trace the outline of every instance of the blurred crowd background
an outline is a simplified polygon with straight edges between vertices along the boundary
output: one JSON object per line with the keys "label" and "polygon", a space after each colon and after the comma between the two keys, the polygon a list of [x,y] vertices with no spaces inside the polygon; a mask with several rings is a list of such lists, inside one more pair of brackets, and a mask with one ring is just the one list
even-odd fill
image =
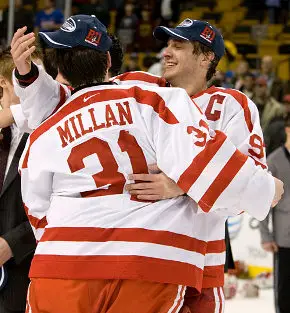
{"label": "blurred crowd background", "polygon": [[[110,32],[116,34],[120,40],[126,53],[123,71],[144,70],[157,75],[161,74],[162,43],[155,41],[152,35],[154,27],[161,25],[173,27],[187,17],[206,20],[218,27],[223,34],[226,46],[226,56],[221,60],[218,72],[211,84],[218,86],[234,88],[242,91],[252,99],[259,108],[262,126],[266,136],[268,154],[281,144],[280,135],[276,143],[270,140],[281,128],[279,121],[285,111],[290,111],[290,41],[289,0],[180,0],[73,0],[71,4],[71,14],[94,14],[107,26]],[[64,0],[15,0],[14,30],[26,24],[29,31],[50,31],[58,28],[63,23],[65,5]],[[8,0],[0,0],[0,40],[2,48],[7,45],[8,9],[9,5]]]}
{"label": "blurred crowd background", "polygon": [[[226,48],[226,55],[220,62],[217,74],[211,84],[218,86],[234,88],[242,91],[253,100],[258,107],[264,132],[268,154],[280,145],[284,136],[284,128],[281,122],[284,114],[290,111],[290,37],[289,0],[159,0],[72,0],[70,14],[94,14],[107,26],[110,32],[117,35],[121,42],[125,52],[124,65],[122,71],[144,70],[159,75],[161,74],[162,43],[155,40],[152,35],[153,30],[157,25],[175,26],[187,17],[206,20],[218,27],[224,36]],[[50,31],[58,28],[64,20],[65,0],[15,0],[14,30],[24,25],[28,26],[28,31]],[[9,7],[8,0],[0,0],[0,42],[2,47],[7,46],[8,11]]]}

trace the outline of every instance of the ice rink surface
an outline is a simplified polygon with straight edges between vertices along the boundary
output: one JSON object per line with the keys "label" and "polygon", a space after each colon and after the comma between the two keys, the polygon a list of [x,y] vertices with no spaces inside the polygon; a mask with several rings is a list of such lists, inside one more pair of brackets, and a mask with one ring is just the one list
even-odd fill
{"label": "ice rink surface", "polygon": [[226,300],[226,302],[225,313],[275,313],[274,304],[273,291],[272,289],[268,289],[266,290],[261,290],[260,292],[260,296],[257,298],[252,299],[244,298],[239,294],[233,299],[229,300]]}

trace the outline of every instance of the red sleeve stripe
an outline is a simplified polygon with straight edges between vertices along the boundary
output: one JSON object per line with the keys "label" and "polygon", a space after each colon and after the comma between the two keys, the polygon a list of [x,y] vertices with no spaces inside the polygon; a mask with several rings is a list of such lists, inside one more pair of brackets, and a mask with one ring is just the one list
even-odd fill
{"label": "red sleeve stripe", "polygon": [[216,131],[216,135],[213,139],[208,141],[206,145],[204,150],[203,150],[195,157],[190,165],[184,172],[180,177],[177,183],[181,189],[187,192],[196,181],[221,147],[227,138],[225,134],[219,131]]}
{"label": "red sleeve stripe", "polygon": [[40,228],[44,228],[47,224],[47,222],[46,217],[45,217],[41,219],[39,219],[33,216],[28,213],[28,209],[26,205],[24,203],[24,207],[25,211],[30,223],[33,227],[37,229]]}
{"label": "red sleeve stripe", "polygon": [[211,94],[218,92],[229,94],[240,104],[244,111],[244,115],[246,123],[248,127],[250,134],[253,130],[253,124],[251,118],[251,114],[250,110],[248,106],[248,100],[246,96],[242,93],[237,91],[238,90],[230,89],[221,89],[213,86],[207,90],[206,89],[206,93]]}
{"label": "red sleeve stripe", "polygon": [[248,157],[241,153],[240,151],[236,150],[235,152],[227,163],[215,179],[198,203],[198,204],[204,212],[209,212],[212,207],[216,201],[231,182],[246,162]]}
{"label": "red sleeve stripe", "polygon": [[[151,230],[139,228],[104,228],[82,227],[57,227],[55,228],[47,228],[41,239],[41,242],[50,241],[64,241],[87,242],[101,242],[114,241],[137,242],[142,242],[151,243],[174,247],[199,253],[205,255],[207,245],[205,241],[184,235],[175,233],[169,231],[155,230]],[[218,241],[216,244],[211,244],[219,251],[222,247],[222,243]]]}
{"label": "red sleeve stripe", "polygon": [[52,115],[65,103],[66,99],[66,93],[64,87],[60,85],[60,100],[58,104],[51,114]]}

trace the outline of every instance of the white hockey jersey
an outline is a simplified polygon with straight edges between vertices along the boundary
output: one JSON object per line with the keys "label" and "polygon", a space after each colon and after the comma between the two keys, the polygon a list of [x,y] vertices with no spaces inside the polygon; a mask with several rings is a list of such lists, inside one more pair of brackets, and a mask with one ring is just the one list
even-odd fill
{"label": "white hockey jersey", "polygon": [[[202,253],[206,255],[204,259],[205,269],[203,280],[203,287],[214,287],[223,285],[223,267],[225,256],[224,233],[224,224],[225,216],[229,215],[234,212],[227,211],[221,214],[221,211],[217,210],[206,215],[196,214],[191,222],[191,227],[195,227],[199,233],[198,238],[203,241],[204,249]],[[38,79],[30,86],[24,89],[17,86],[17,81],[15,81],[16,90],[22,101],[24,111],[29,119],[30,126],[35,127],[41,122],[43,118],[49,116],[55,108],[57,103],[62,104],[64,100],[70,93],[65,86],[61,86],[50,78],[44,71],[40,69],[40,74]],[[149,86],[153,86],[157,84],[165,86],[166,82],[161,78],[145,73],[134,72],[130,73],[126,73],[114,79],[117,83],[134,84],[144,82]],[[233,107],[232,114],[228,115],[221,113],[220,116],[224,120],[229,117],[228,122],[236,115],[240,117],[236,121],[235,125],[238,133],[240,132],[239,127],[244,130],[245,121],[241,105],[236,103],[233,105],[229,102],[234,101],[227,93],[226,105],[221,107],[222,112],[226,108]],[[246,138],[251,136],[251,132],[242,131],[243,137],[238,143],[234,141],[235,145],[243,149],[244,153],[248,154],[246,148],[247,142]],[[195,99],[205,112],[210,99],[201,96]],[[261,205],[257,202],[260,199],[245,199],[245,204],[242,206],[246,211],[248,207],[247,202],[252,202],[256,209],[262,211]],[[219,129],[223,130],[222,126],[229,124],[225,122],[221,125],[221,118],[214,120],[208,119],[214,129]],[[251,118],[254,122],[253,125],[257,125],[257,129],[259,129],[259,121],[254,114],[255,110],[250,109]],[[45,216],[39,224],[41,232],[46,225],[46,219]],[[232,140],[236,138],[235,131],[231,132],[227,129],[228,134]],[[214,106],[210,109],[219,109]],[[264,218],[260,214],[258,218]],[[235,214],[239,210],[234,210]],[[252,147],[254,151],[256,147]],[[200,227],[195,226],[200,224]],[[265,201],[262,205],[264,207]]]}
{"label": "white hockey jersey", "polygon": [[[260,124],[259,114],[256,106],[244,93],[232,89],[218,88],[213,86],[190,98],[194,104],[199,107],[204,114],[207,122],[212,129],[224,132],[231,141],[240,151],[254,159],[255,163],[266,169],[266,155],[262,130]],[[214,212],[207,215],[204,221],[206,230],[208,228],[207,246],[204,270],[203,285],[204,288],[223,286],[225,253],[224,234],[226,216]],[[165,79],[151,74],[136,71],[122,74],[112,79],[119,84],[144,84],[154,86],[164,86],[168,85]],[[247,204],[243,210],[247,211]],[[261,189],[260,194],[264,194]],[[215,264],[211,261],[216,260]],[[213,254],[216,258],[212,258]],[[221,256],[218,259],[217,255]]]}

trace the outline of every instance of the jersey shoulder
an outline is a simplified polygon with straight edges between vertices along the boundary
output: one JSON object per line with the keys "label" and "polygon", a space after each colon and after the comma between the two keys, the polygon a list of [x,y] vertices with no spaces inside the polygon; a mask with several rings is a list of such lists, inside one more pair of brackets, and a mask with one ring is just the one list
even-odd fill
{"label": "jersey shoulder", "polygon": [[127,72],[114,77],[110,80],[118,84],[145,84],[155,86],[165,87],[167,86],[166,81],[164,78],[145,72],[140,71],[137,71],[133,72]]}

